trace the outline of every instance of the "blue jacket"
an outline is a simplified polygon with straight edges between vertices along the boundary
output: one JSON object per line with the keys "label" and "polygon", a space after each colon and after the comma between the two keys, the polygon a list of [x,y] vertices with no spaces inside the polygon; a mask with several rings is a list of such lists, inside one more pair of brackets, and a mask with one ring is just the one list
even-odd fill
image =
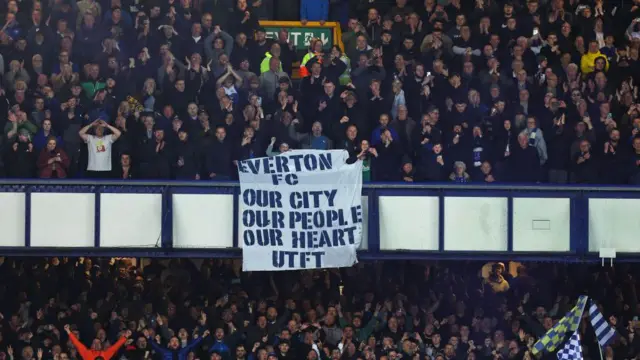
{"label": "blue jacket", "polygon": [[305,19],[309,21],[315,21],[328,20],[329,8],[329,0],[302,0],[301,5],[300,11],[300,15],[301,19]]}
{"label": "blue jacket", "polygon": [[204,338],[202,336],[197,339],[193,341],[183,348],[180,348],[175,351],[161,346],[156,343],[154,339],[150,338],[149,337],[148,341],[156,352],[164,360],[175,360],[174,353],[177,353],[177,360],[186,360],[189,353],[197,346],[201,343]]}
{"label": "blue jacket", "polygon": [[[371,146],[374,146],[380,143],[381,143],[381,141],[380,137],[383,130],[381,126],[377,126],[373,131],[372,135],[371,142],[370,141]],[[387,128],[390,132],[392,136],[395,141],[399,140],[399,138],[398,134],[395,130],[395,129],[389,126]]]}
{"label": "blue jacket", "polygon": [[216,340],[209,350],[210,353],[216,351],[221,354],[221,355],[225,353],[230,354],[230,350],[228,346],[222,341],[220,341]]}

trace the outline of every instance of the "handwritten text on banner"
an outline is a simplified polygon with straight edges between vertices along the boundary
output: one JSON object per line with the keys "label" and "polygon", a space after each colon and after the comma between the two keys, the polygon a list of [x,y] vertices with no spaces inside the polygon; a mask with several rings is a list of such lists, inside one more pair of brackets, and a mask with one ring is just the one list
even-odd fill
{"label": "handwritten text on banner", "polygon": [[272,157],[245,160],[238,163],[241,188],[240,201],[241,214],[239,240],[243,245],[243,271],[282,270],[345,267],[357,263],[356,252],[362,237],[363,210],[361,202],[362,182],[362,162],[347,164],[348,152],[343,150],[320,151],[300,150],[289,152]]}

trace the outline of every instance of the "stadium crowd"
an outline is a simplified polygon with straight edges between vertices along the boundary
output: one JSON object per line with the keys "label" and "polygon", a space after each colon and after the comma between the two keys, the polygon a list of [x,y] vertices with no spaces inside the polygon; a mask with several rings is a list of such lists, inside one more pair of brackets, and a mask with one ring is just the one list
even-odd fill
{"label": "stadium crowd", "polygon": [[[247,158],[272,155],[295,149],[347,149],[353,158],[365,161],[365,181],[420,181],[640,184],[640,108],[637,102],[640,36],[640,1],[568,0],[177,0],[160,1],[101,0],[1,0],[3,24],[0,33],[2,159],[1,174],[7,177],[236,180],[236,162]],[[341,41],[326,44],[319,38],[309,38],[308,51],[299,54],[285,27],[269,39],[259,20],[340,21],[344,29]],[[300,62],[300,80],[292,64]]]}
{"label": "stadium crowd", "polygon": [[[618,332],[617,342],[603,350],[603,360],[639,359],[640,344],[635,335],[639,311],[636,290],[637,265],[612,268],[537,263],[509,265],[507,270],[503,263],[459,263],[391,262],[361,263],[351,268],[313,271],[242,273],[240,260],[188,260],[152,261],[145,266],[133,265],[127,260],[76,258],[0,258],[0,311],[0,358],[11,360],[103,360],[116,359],[195,360],[275,360],[328,359],[397,360],[401,359],[446,360],[501,359],[532,360],[531,345],[573,306],[578,295],[587,294],[601,305],[605,315]],[[586,359],[598,359],[599,351],[588,318],[584,318],[580,330]],[[543,358],[556,359],[554,354],[546,354]]]}

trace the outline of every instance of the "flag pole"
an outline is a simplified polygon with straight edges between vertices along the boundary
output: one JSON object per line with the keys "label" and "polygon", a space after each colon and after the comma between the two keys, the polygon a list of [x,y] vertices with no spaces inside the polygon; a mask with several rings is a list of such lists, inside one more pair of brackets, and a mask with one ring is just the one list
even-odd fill
{"label": "flag pole", "polygon": [[598,342],[598,346],[600,355],[600,359],[603,360],[604,360],[603,355],[602,347]]}

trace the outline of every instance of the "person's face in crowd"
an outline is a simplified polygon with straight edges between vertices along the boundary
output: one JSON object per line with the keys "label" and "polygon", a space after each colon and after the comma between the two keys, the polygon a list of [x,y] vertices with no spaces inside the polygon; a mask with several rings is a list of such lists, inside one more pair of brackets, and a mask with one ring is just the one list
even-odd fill
{"label": "person's face in crowd", "polygon": [[551,75],[553,76],[548,76],[547,79],[547,84],[548,88],[554,88],[558,86],[558,79],[556,75],[554,74]]}
{"label": "person's face in crowd", "polygon": [[615,40],[614,36],[610,35],[607,35],[605,38],[605,46],[608,47],[613,47],[615,42]]}
{"label": "person's face in crowd", "polygon": [[348,140],[354,141],[357,136],[357,128],[353,125],[352,125],[348,127],[346,132]]}
{"label": "person's face in crowd", "polygon": [[215,135],[217,140],[221,142],[222,142],[225,140],[226,136],[226,130],[222,127],[220,127],[216,129]]}
{"label": "person's face in crowd", "polygon": [[524,89],[519,92],[519,99],[521,103],[528,103],[530,96],[529,91],[525,89]]}
{"label": "person's face in crowd", "polygon": [[378,20],[379,16],[377,9],[373,8],[372,8],[368,10],[367,19],[367,20],[371,22],[375,22]]}
{"label": "person's face in crowd", "polygon": [[[577,36],[575,39],[574,44],[577,49],[584,49],[585,43],[584,38],[581,36]],[[595,50],[592,52],[596,53],[598,51],[597,46],[597,41],[595,44]],[[591,44],[589,47],[589,50],[591,50]]]}
{"label": "person's face in crowd", "polygon": [[334,94],[335,89],[335,85],[331,81],[327,81],[324,85],[324,90],[326,95],[331,96]]}
{"label": "person's face in crowd", "polygon": [[379,123],[381,128],[383,128],[383,129],[387,127],[389,123],[389,119],[388,115],[384,114],[382,114],[379,119]]}
{"label": "person's face in crowd", "polygon": [[388,322],[388,326],[390,330],[395,331],[396,331],[398,327],[398,323],[396,318],[395,317],[391,317]]}
{"label": "person's face in crowd", "polygon": [[[258,317],[257,322],[259,328],[263,329],[265,328],[267,324],[267,320],[265,316],[263,315]],[[245,131],[245,137],[248,136],[246,129]]]}
{"label": "person's face in crowd", "polygon": [[211,354],[210,359],[211,360],[222,360],[222,356],[216,352],[215,352]]}
{"label": "person's face in crowd", "polygon": [[312,131],[313,135],[317,137],[322,135],[322,127],[321,123],[316,121],[316,122],[313,123],[312,127]]}
{"label": "person's face in crowd", "polygon": [[174,111],[171,105],[168,104],[163,107],[163,116],[168,119],[170,119],[173,117],[174,113]]}
{"label": "person's face in crowd", "polygon": [[96,126],[95,129],[95,135],[98,137],[102,137],[104,134],[104,128],[101,126]]}
{"label": "person's face in crowd", "polygon": [[636,154],[640,154],[640,138],[634,138],[633,143],[633,147],[635,151]]}
{"label": "person's face in crowd", "polygon": [[524,149],[528,147],[528,139],[526,135],[522,134],[521,133],[518,137],[518,142],[522,149]]}
{"label": "person's face in crowd", "polygon": [[173,35],[174,28],[170,25],[165,25],[162,30],[163,30],[163,33],[166,38],[171,38]]}
{"label": "person's face in crowd", "polygon": [[[454,336],[451,336],[449,340],[449,345],[451,345],[455,350],[458,346],[459,341],[458,337]],[[482,169],[482,166],[481,167]]]}
{"label": "person's face in crowd", "polygon": [[615,129],[610,132],[609,137],[612,142],[615,143],[619,142],[620,138],[620,134],[619,130]]}
{"label": "person's face in crowd", "polygon": [[405,38],[403,42],[403,45],[406,50],[412,50],[415,45],[414,40],[410,38]]}
{"label": "person's face in crowd", "polygon": [[513,15],[513,6],[510,4],[505,4],[503,7],[503,12],[505,16],[505,17],[509,17]]}
{"label": "person's face in crowd", "polygon": [[107,65],[110,70],[114,70],[117,69],[118,65],[116,58],[112,56],[111,55],[108,59]]}
{"label": "person's face in crowd", "polygon": [[470,39],[471,35],[470,28],[467,26],[463,26],[460,31],[462,39],[466,41]]}
{"label": "person's face in crowd", "polygon": [[214,335],[215,339],[218,341],[222,341],[222,340],[224,337],[224,330],[221,328],[216,328]]}
{"label": "person's face in crowd", "polygon": [[356,42],[357,48],[362,50],[366,48],[367,46],[367,42],[366,37],[365,37],[361,35],[357,37]]}
{"label": "person's face in crowd", "polygon": [[179,340],[177,337],[173,336],[170,340],[168,344],[168,348],[173,350],[177,350],[178,349],[180,345]]}
{"label": "person's face in crowd", "polygon": [[474,137],[482,137],[482,131],[480,127],[478,126],[474,126],[472,132]]}
{"label": "person's face in crowd", "polygon": [[266,349],[262,348],[257,351],[257,356],[258,360],[266,360],[267,358],[268,353],[267,353]]}
{"label": "person's face in crowd", "polygon": [[224,48],[224,41],[220,38],[215,38],[213,44],[214,49],[220,50]]}
{"label": "person's face in crowd", "polygon": [[157,142],[159,142],[163,141],[164,137],[164,130],[160,129],[156,129],[158,130],[155,130],[154,135]]}
{"label": "person's face in crowd", "polygon": [[397,69],[401,69],[405,67],[405,61],[404,57],[400,54],[397,54],[394,59],[394,63]]}
{"label": "person's face in crowd", "polygon": [[177,80],[175,84],[175,88],[178,92],[183,93],[185,90],[185,84],[184,80]]}
{"label": "person's face in crowd", "polygon": [[257,31],[255,34],[255,38],[256,42],[263,44],[266,40],[266,33],[262,31]]}
{"label": "person's face in crowd", "polygon": [[247,354],[247,353],[243,345],[238,345],[236,348],[236,359],[244,359]]}
{"label": "person's face in crowd", "polygon": [[65,51],[61,51],[58,57],[58,58],[61,65],[68,64],[69,64],[69,54]]}
{"label": "person's face in crowd", "polygon": [[93,340],[91,346],[91,350],[97,351],[101,351],[103,349],[102,342],[97,338]]}
{"label": "person's face in crowd", "polygon": [[68,28],[68,24],[66,20],[67,19],[59,19],[56,25],[56,29],[58,33],[63,34],[64,34],[67,32]]}
{"label": "person's face in crowd", "polygon": [[[363,53],[364,54],[360,54],[359,59],[358,66],[361,67],[367,67],[368,65],[369,58],[368,58],[367,54]],[[315,66],[315,62],[313,66],[312,64],[312,74]],[[320,66],[317,67],[320,68]],[[319,77],[319,74],[318,75]]]}
{"label": "person's face in crowd", "polygon": [[94,79],[97,79],[99,75],[99,66],[97,65],[92,65],[90,68],[89,73],[90,77]]}
{"label": "person's face in crowd", "polygon": [[527,80],[527,74],[525,70],[524,69],[517,71],[516,77],[519,83],[525,83]]}
{"label": "person's face in crowd", "polygon": [[232,102],[230,98],[226,95],[222,97],[221,102],[224,108],[227,109],[231,107],[232,106]]}
{"label": "person's face in crowd", "polygon": [[106,81],[106,85],[107,89],[114,89],[116,86],[116,81],[112,78],[108,78]]}
{"label": "person's face in crowd", "polygon": [[278,315],[277,311],[275,307],[269,307],[267,310],[267,317],[269,321],[274,321],[276,320]]}
{"label": "person's face in crowd", "polygon": [[52,123],[51,125],[51,120],[47,119],[46,118],[43,122],[42,127],[45,133],[49,133],[51,131]]}
{"label": "person's face in crowd", "polygon": [[269,66],[270,70],[274,72],[278,72],[280,67],[280,60],[272,57],[269,62]]}
{"label": "person's face in crowd", "polygon": [[[483,55],[487,58],[491,57],[492,56],[494,52],[494,48],[489,44],[488,44],[483,47]],[[490,65],[489,67],[491,68]]]}
{"label": "person's face in crowd", "polygon": [[36,111],[40,112],[44,110],[44,99],[40,98],[37,98],[35,101],[35,107]]}
{"label": "person's face in crowd", "polygon": [[516,29],[516,20],[515,18],[511,18],[507,20],[507,28],[511,31],[517,30]]}
{"label": "person's face in crowd", "polygon": [[491,86],[490,93],[491,97],[494,99],[499,98],[500,94],[500,88],[496,86],[492,87]]}
{"label": "person's face in crowd", "polygon": [[172,121],[172,129],[177,133],[180,128],[181,128],[183,124],[182,120],[181,120],[177,117],[175,117]]}
{"label": "person's face in crowd", "polygon": [[287,353],[289,350],[289,344],[284,342],[279,344],[279,349],[282,354],[287,354]]}
{"label": "person's face in crowd", "polygon": [[203,15],[201,19],[201,24],[203,28],[210,29],[212,26],[212,18],[211,14],[207,13]]}
{"label": "person's face in crowd", "polygon": [[[589,53],[593,53],[594,54],[599,52],[598,44],[596,41],[593,41],[589,42]],[[585,41],[583,40],[582,40],[583,42]],[[577,42],[577,39],[576,40]]]}
{"label": "person's face in crowd", "polygon": [[[514,60],[512,64],[512,69],[515,74],[516,74],[522,70],[523,70],[524,66],[524,64],[522,60],[518,59],[519,60]],[[519,51],[517,46],[515,47],[514,48],[514,55],[516,51]],[[521,58],[521,57],[522,56],[518,57]]]}
{"label": "person's face in crowd", "polygon": [[53,152],[56,149],[57,143],[55,139],[50,139],[47,143],[47,149],[49,152]]}
{"label": "person's face in crowd", "polygon": [[121,129],[125,129],[126,125],[126,120],[124,116],[118,115],[115,122],[117,128]]}
{"label": "person's face in crowd", "polygon": [[24,360],[28,360],[33,359],[34,352],[32,347],[31,346],[27,346],[23,348],[22,353],[22,357]]}
{"label": "person's face in crowd", "polygon": [[545,108],[546,107],[550,108],[551,110],[555,112],[557,110],[557,106],[553,107],[556,102],[556,100],[552,93],[546,93],[543,101],[544,101]]}
{"label": "person's face in crowd", "polygon": [[365,152],[369,150],[370,146],[368,140],[362,140],[360,145],[361,151],[365,151]]}
{"label": "person's face in crowd", "polygon": [[119,9],[114,9],[112,12],[111,17],[112,21],[114,24],[118,24],[120,22],[121,18],[121,10]]}
{"label": "person's face in crowd", "polygon": [[398,106],[398,116],[397,116],[399,120],[406,120],[408,116],[408,111],[406,106],[402,105]]}
{"label": "person's face in crowd", "polygon": [[201,24],[197,23],[195,23],[192,25],[191,32],[192,37],[196,38],[200,36],[202,32],[202,28]]}
{"label": "person's face in crowd", "polygon": [[289,320],[287,328],[290,337],[290,334],[297,331],[298,330],[300,326],[298,321],[294,320]]}

